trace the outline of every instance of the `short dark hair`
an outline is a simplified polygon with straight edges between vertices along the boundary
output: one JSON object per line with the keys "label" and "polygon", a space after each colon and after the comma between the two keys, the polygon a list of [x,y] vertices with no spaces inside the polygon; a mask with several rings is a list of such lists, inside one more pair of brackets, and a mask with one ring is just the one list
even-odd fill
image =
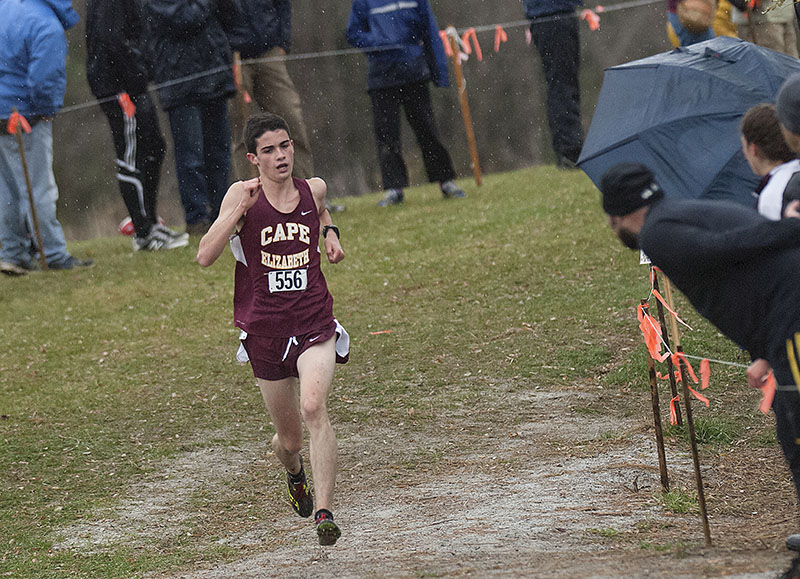
{"label": "short dark hair", "polygon": [[251,116],[247,121],[243,135],[243,140],[248,153],[256,154],[256,142],[264,133],[272,131],[285,130],[290,137],[288,124],[283,118],[278,115],[267,112],[263,112]]}
{"label": "short dark hair", "polygon": [[745,141],[749,144],[755,144],[760,150],[762,155],[771,161],[787,162],[795,158],[796,154],[791,150],[785,141],[774,104],[762,103],[750,108],[743,117],[741,123],[741,133]]}

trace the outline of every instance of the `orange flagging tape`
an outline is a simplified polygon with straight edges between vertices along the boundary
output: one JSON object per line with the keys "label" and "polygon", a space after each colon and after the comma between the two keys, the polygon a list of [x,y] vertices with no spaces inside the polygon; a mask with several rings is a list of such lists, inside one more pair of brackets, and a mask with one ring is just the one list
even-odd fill
{"label": "orange flagging tape", "polygon": [[655,281],[656,271],[660,271],[657,267],[653,266],[650,270],[650,274],[651,290],[653,294],[659,301],[675,318],[679,322],[691,330],[692,328],[678,316],[676,312],[668,305],[666,301],[656,289],[655,291]]}
{"label": "orange flagging tape", "polygon": [[[698,379],[691,365],[682,352],[677,352],[672,355],[672,360],[674,365],[679,368],[680,360],[684,363],[687,371],[692,381],[696,384],[698,383]],[[709,401],[706,397],[699,393],[687,384],[687,388],[696,399],[703,403],[708,407],[710,405]],[[678,374],[679,378],[680,374]]]}
{"label": "orange flagging tape", "polygon": [[709,386],[710,372],[710,363],[708,358],[704,358],[700,364],[700,370],[699,370],[701,378],[701,389],[704,390]]}
{"label": "orange flagging tape", "polygon": [[122,92],[117,95],[117,99],[123,112],[126,117],[131,118],[135,115],[136,107],[132,100],[127,92]]}
{"label": "orange flagging tape", "polygon": [[7,129],[10,134],[16,134],[19,127],[26,133],[31,133],[31,127],[26,118],[18,112],[14,111],[10,116],[8,122]]}
{"label": "orange flagging tape", "polygon": [[591,31],[597,31],[600,27],[600,19],[598,15],[592,10],[587,8],[582,10],[580,14],[581,19],[587,22]]}
{"label": "orange flagging tape", "polygon": [[440,38],[444,46],[446,56],[449,58],[453,56],[453,53],[447,32],[444,30],[440,30],[439,33]]}
{"label": "orange flagging tape", "polygon": [[508,37],[501,25],[497,25],[495,29],[494,46],[494,51],[495,53],[499,52],[501,44],[508,41]]}
{"label": "orange flagging tape", "polygon": [[671,399],[670,404],[670,425],[677,425],[677,413],[675,408],[675,404],[679,401],[679,396],[676,395],[675,397]]}
{"label": "orange flagging tape", "polygon": [[[480,45],[477,38],[477,33],[474,27],[470,27],[464,32],[462,36],[462,40],[464,44],[466,54],[472,54],[472,47],[474,45],[474,50],[476,54],[478,61],[482,61],[482,53]],[[472,40],[472,46],[470,45],[470,39]]]}
{"label": "orange flagging tape", "polygon": [[640,323],[639,327],[643,335],[645,344],[651,357],[659,362],[663,362],[670,354],[667,352],[660,354],[661,342],[661,330],[652,317],[646,310],[645,306],[639,305],[637,308],[637,316]]}
{"label": "orange flagging tape", "polygon": [[392,333],[394,331],[392,330],[383,330],[379,331],[374,331],[369,333],[369,335],[376,335]]}
{"label": "orange flagging tape", "polygon": [[777,386],[776,380],[773,373],[770,372],[765,383],[761,388],[762,394],[762,398],[759,409],[763,414],[768,414],[772,405]]}

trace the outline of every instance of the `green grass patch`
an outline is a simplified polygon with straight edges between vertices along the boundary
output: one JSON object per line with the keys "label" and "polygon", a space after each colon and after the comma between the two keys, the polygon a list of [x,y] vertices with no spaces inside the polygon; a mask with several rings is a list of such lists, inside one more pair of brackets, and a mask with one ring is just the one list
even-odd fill
{"label": "green grass patch", "polygon": [[663,492],[658,496],[665,509],[676,514],[680,514],[694,512],[699,508],[696,493],[692,491],[688,492],[681,489],[672,489],[667,492]]}
{"label": "green grass patch", "polygon": [[[166,571],[231,558],[232,551],[217,540],[247,529],[256,513],[279,500],[260,463],[215,489],[192,488],[185,499],[195,512],[181,523],[180,534],[164,534],[150,550],[123,539],[112,541],[100,551],[53,550],[62,529],[94,521],[124,502],[130,489],[154,477],[169,477],[163,466],[193,451],[267,446],[272,431],[250,369],[234,362],[238,331],[232,326],[233,259],[228,250],[213,267],[204,269],[195,264],[196,238],[188,248],[165,252],[131,254],[129,238],[116,237],[71,244],[74,255],[95,258],[96,267],[83,271],[41,273],[3,280],[0,303],[0,501],[0,574],[24,579],[47,576],[134,577],[150,570]],[[480,435],[496,423],[513,426],[520,409],[489,392],[583,387],[640,393],[648,387],[646,363],[636,320],[636,304],[649,293],[648,270],[612,236],[600,207],[598,191],[582,173],[540,168],[486,176],[480,189],[463,180],[468,198],[444,202],[435,184],[408,189],[404,206],[377,208],[377,194],[343,200],[348,210],[335,216],[347,259],[334,266],[323,264],[337,316],[351,334],[351,362],[337,369],[330,404],[334,424],[357,424],[362,437],[386,428],[452,438],[445,451],[427,443],[386,469],[439,465],[443,457],[471,451],[459,445],[459,429],[442,433],[443,421],[459,422],[465,436]],[[697,328],[684,339],[685,350],[729,360],[736,350],[699,318],[678,295],[680,314]],[[736,373],[715,372],[712,385],[719,393],[742,387],[741,370]],[[632,413],[639,401],[632,397],[621,412]],[[575,412],[592,414],[589,405]]]}

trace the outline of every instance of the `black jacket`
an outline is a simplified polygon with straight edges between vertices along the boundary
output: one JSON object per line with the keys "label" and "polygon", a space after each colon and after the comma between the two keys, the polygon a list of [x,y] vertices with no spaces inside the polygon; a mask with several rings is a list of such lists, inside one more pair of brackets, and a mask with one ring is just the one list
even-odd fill
{"label": "black jacket", "polygon": [[230,29],[239,11],[239,0],[148,0],[145,10],[148,41],[154,60],[154,79],[159,86],[158,93],[161,105],[165,110],[187,104],[198,104],[232,96],[236,91],[232,74],[232,55],[225,29]]}
{"label": "black jacket", "polygon": [[774,366],[781,355],[785,356],[785,339],[800,329],[800,284],[796,281],[800,267],[800,219],[784,219],[772,222],[746,206],[718,201],[666,199],[654,203],[648,212],[639,235],[639,245],[651,260],[685,295],[696,309],[730,339],[749,351],[753,358],[765,358]]}
{"label": "black jacket", "polygon": [[140,0],[88,0],[86,19],[87,79],[93,94],[99,99],[125,92],[134,95],[146,92],[150,76],[150,62],[146,55]]}
{"label": "black jacket", "polygon": [[236,22],[229,31],[228,36],[232,49],[240,52],[242,58],[248,59],[257,57],[277,46],[281,47],[288,53],[290,49],[291,29],[291,0],[240,0],[241,6],[241,12]]}

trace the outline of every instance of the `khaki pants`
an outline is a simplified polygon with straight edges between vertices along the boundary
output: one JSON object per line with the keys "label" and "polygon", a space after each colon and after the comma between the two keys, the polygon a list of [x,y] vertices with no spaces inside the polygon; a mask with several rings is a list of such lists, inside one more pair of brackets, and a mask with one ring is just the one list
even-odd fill
{"label": "khaki pants", "polygon": [[798,59],[797,37],[796,26],[794,20],[784,23],[774,23],[766,22],[756,23],[754,28],[755,36],[754,40],[750,24],[738,24],[739,37],[744,40],[788,55]]}
{"label": "khaki pants", "polygon": [[[241,93],[230,101],[230,117],[233,145],[233,166],[237,178],[243,180],[257,175],[257,170],[246,158],[246,150],[242,137],[246,117],[258,111],[266,111],[282,116],[289,126],[295,149],[295,159],[293,175],[299,178],[309,178],[314,176],[313,161],[308,135],[303,118],[300,97],[290,77],[284,59],[265,62],[247,63],[242,66],[243,85],[252,99],[252,103],[246,104],[242,101]],[[258,59],[282,56],[284,51],[278,46],[261,55]]]}

